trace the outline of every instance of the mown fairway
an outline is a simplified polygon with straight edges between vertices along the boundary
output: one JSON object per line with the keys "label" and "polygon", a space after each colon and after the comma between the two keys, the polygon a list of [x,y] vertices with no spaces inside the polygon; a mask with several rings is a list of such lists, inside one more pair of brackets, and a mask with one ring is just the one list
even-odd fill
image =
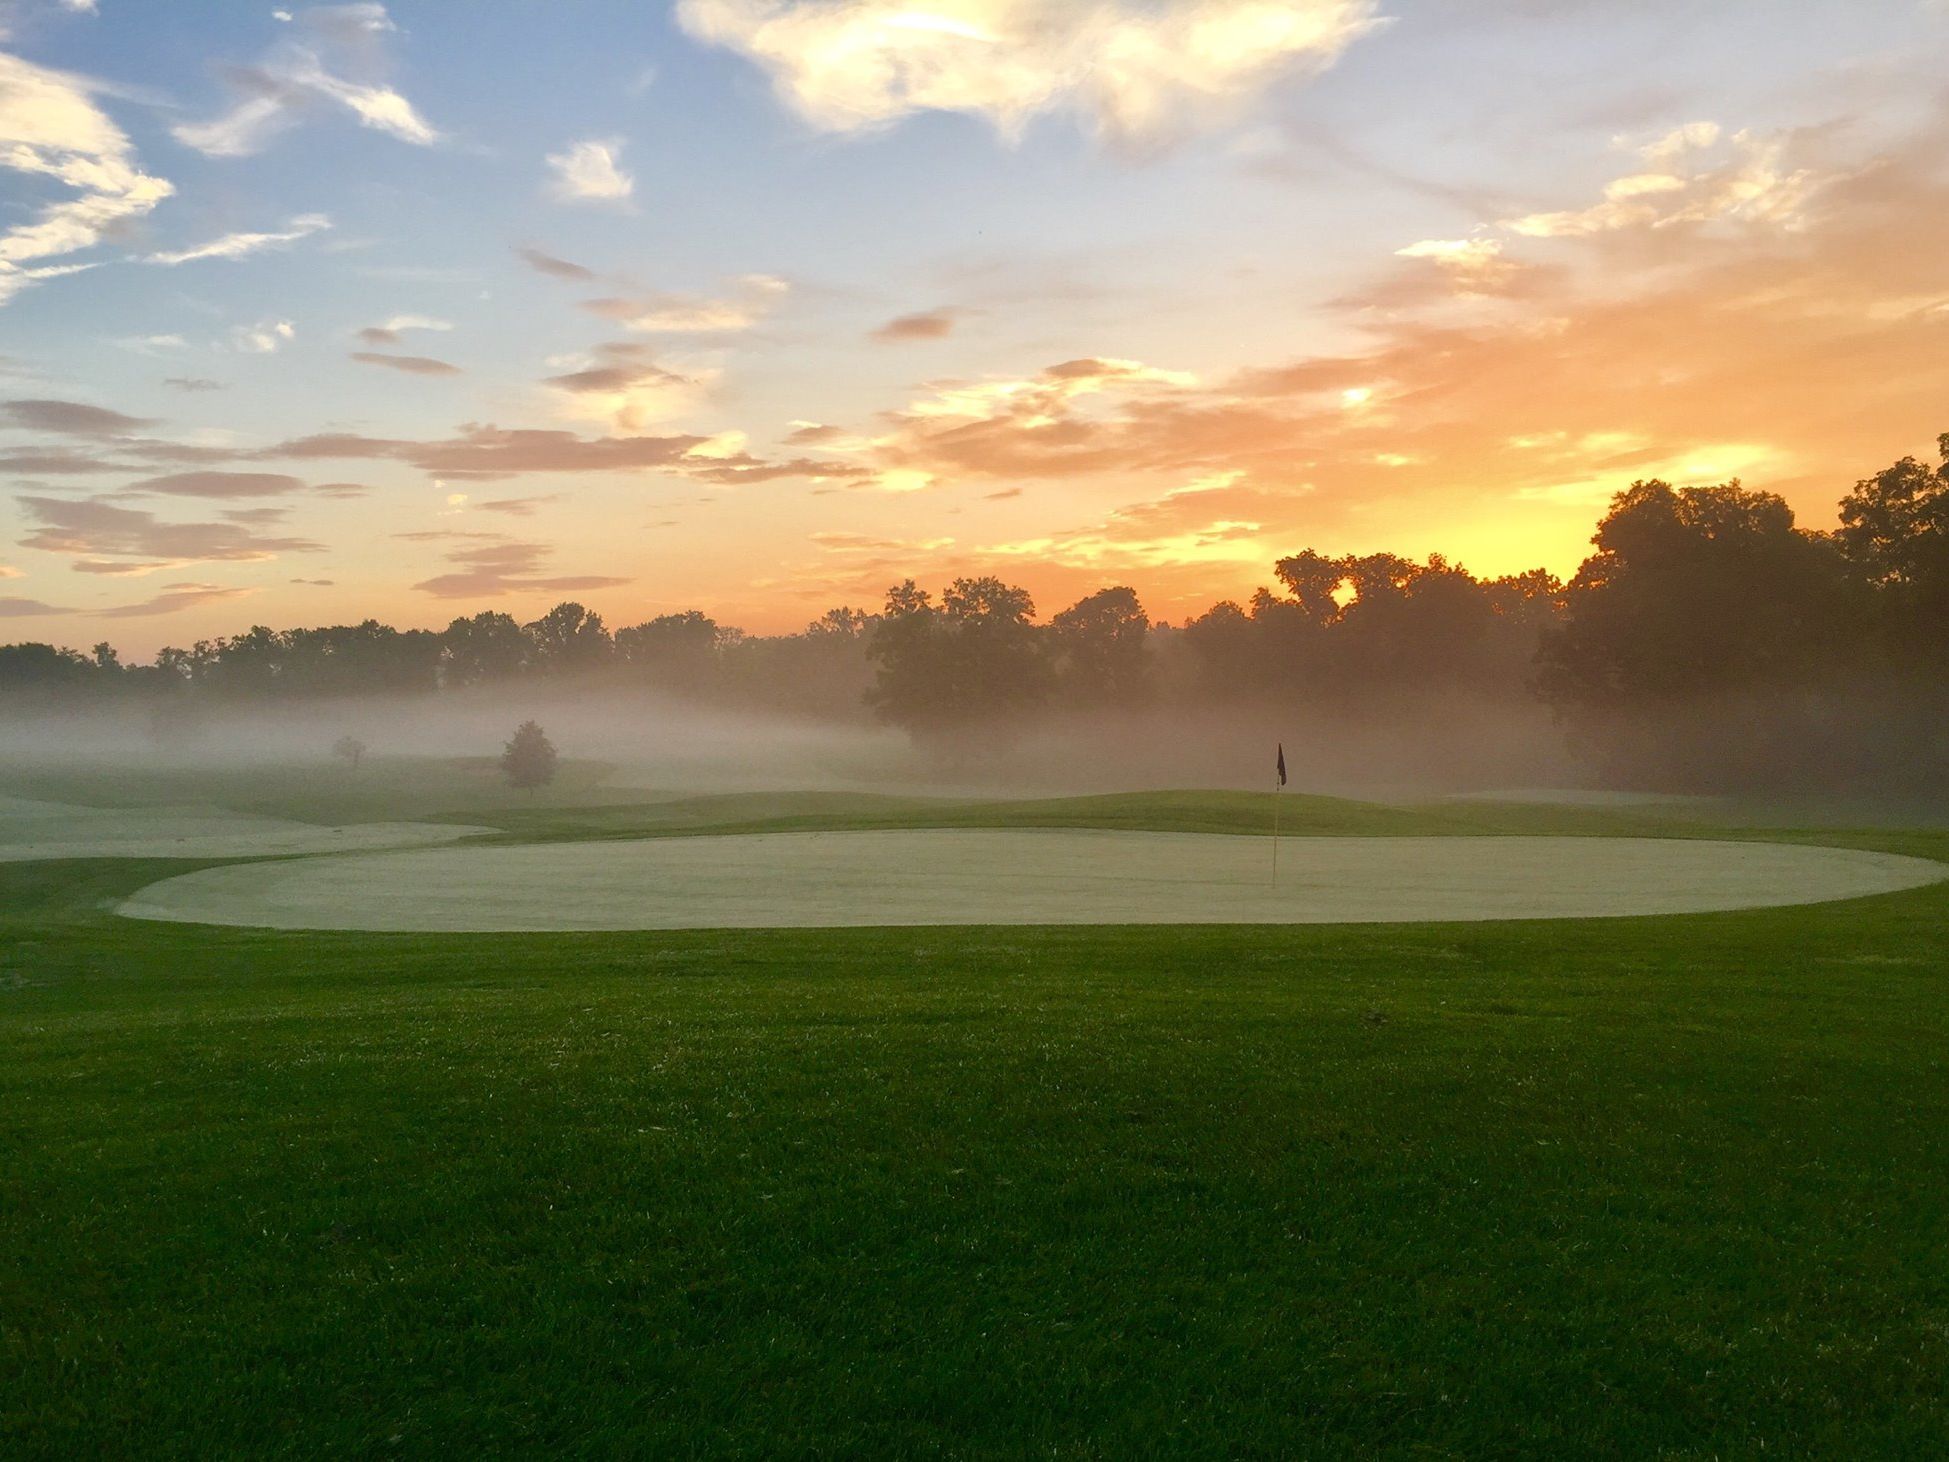
{"label": "mown fairway", "polygon": [[[0,867],[0,1453],[18,1457],[506,1451],[1142,1455],[1940,1455],[1949,1445],[1949,922],[1949,887],[1797,909],[1638,920],[1376,927],[828,930],[526,936],[291,934],[126,922],[101,909],[185,863],[108,861]],[[966,808],[727,804],[455,816],[552,836],[848,822],[976,821]],[[1386,810],[1293,800],[1287,826],[1311,831],[1610,831],[1594,812]],[[988,823],[1245,827],[1251,803],[1183,796],[989,810]],[[1949,834],[1836,835],[1832,842],[1949,859]]]}

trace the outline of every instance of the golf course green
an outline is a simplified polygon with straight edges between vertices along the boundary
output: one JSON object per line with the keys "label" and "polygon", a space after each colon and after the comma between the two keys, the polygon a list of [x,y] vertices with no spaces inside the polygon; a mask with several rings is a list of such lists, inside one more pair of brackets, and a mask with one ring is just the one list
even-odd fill
{"label": "golf course green", "polygon": [[[19,858],[0,874],[0,1457],[482,1454],[1253,1456],[1939,1456],[1949,1449],[1949,883],[1796,906],[1642,917],[1401,923],[988,925],[491,933],[280,930],[122,917],[123,903],[199,869],[302,871],[306,858],[159,857]],[[357,786],[293,774],[119,786],[121,807],[209,807],[325,828],[399,820],[468,829],[450,852],[863,829],[1044,828],[1254,835],[1270,826],[1265,795],[1190,792],[1002,803],[808,794],[664,798],[575,780],[534,802],[440,765],[378,765]],[[1738,807],[1398,806],[1289,796],[1282,819],[1299,838],[1664,839],[1949,861],[1949,832],[1800,827]],[[43,806],[83,800],[55,778],[0,789]]]}

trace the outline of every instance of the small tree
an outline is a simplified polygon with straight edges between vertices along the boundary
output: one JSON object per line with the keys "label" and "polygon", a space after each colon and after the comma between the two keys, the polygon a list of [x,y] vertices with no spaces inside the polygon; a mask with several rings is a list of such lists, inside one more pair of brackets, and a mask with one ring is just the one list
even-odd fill
{"label": "small tree", "polygon": [[554,777],[558,761],[557,751],[538,723],[532,720],[522,723],[505,747],[500,764],[510,786],[528,790],[548,784]]}
{"label": "small tree", "polygon": [[352,771],[356,772],[368,748],[365,742],[355,737],[347,735],[340,738],[334,743],[332,750],[334,756],[346,762]]}

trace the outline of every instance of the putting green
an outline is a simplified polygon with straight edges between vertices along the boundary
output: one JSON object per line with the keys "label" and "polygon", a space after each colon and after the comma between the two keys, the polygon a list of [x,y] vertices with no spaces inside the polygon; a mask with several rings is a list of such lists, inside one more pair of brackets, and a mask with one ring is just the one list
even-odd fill
{"label": "putting green", "polygon": [[121,904],[120,913],[138,918],[279,928],[390,931],[514,931],[974,924],[1312,923],[1591,917],[1709,911],[1841,899],[1919,886],[1949,877],[1949,865],[1891,854],[1775,843],[1592,837],[1337,837],[1282,840],[1277,885],[1271,879],[1272,842],[1264,837],[1103,831],[956,829],[757,834],[356,853],[206,869],[153,884]]}

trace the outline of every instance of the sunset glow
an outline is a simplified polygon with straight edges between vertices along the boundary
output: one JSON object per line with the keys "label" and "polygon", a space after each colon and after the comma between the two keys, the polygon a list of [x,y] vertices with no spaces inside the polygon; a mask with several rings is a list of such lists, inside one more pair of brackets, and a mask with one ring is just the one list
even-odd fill
{"label": "sunset glow", "polygon": [[891,582],[996,572],[1030,589],[1043,616],[1105,584],[1129,583],[1153,616],[1176,620],[1269,582],[1273,560],[1300,551],[1446,553],[1481,574],[1574,569],[1610,496],[1641,477],[1771,489],[1819,528],[1852,482],[1949,427],[1949,112],[1941,82],[1949,10],[1913,0],[1605,6],[1418,0],[1191,0],[1187,2],[588,0],[573,5],[252,7],[20,0],[0,7],[0,435],[8,637],[153,650],[241,629],[366,618],[430,627],[485,607],[527,618],[571,595],[619,624],[692,607],[755,632],[794,629],[833,605],[876,605]]}

